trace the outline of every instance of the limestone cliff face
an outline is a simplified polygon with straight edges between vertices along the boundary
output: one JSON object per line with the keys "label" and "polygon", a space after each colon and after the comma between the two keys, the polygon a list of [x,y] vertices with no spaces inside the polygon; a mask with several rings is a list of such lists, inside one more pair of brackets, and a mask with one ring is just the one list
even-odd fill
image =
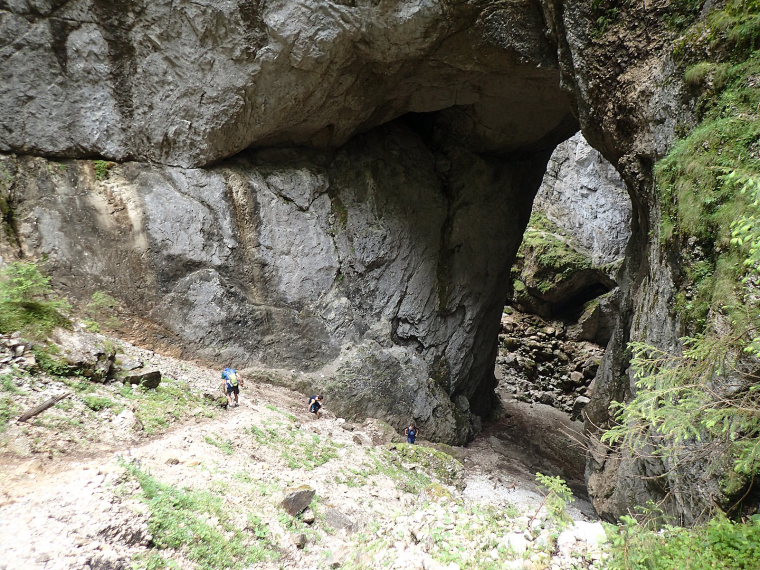
{"label": "limestone cliff face", "polygon": [[541,186],[534,202],[534,211],[542,212],[567,235],[571,237],[577,246],[587,251],[594,265],[601,265],[621,259],[631,234],[631,203],[624,183],[615,169],[601,154],[590,146],[580,132],[561,144],[552,154]]}
{"label": "limestone cliff face", "polygon": [[534,1],[271,1],[129,2],[119,6],[97,0],[73,0],[62,3],[1,3],[0,150],[49,157],[86,158],[96,156],[126,163],[111,169],[107,180],[97,180],[87,163],[65,162],[62,167],[33,158],[5,158],[17,245],[26,256],[45,256],[56,279],[80,297],[99,289],[111,292],[145,320],[148,339],[202,358],[316,373],[311,387],[331,392],[331,407],[344,413],[384,415],[400,424],[415,418],[431,438],[463,442],[493,404],[493,365],[505,280],[550,150],[576,128],[567,95],[560,89],[554,44],[546,37],[540,4]]}
{"label": "limestone cliff face", "polygon": [[171,165],[198,166],[213,163],[249,147],[292,144],[334,148],[359,133],[409,112],[428,112],[448,109],[448,120],[480,150],[515,149],[538,140],[568,113],[556,80],[555,52],[545,37],[539,3],[529,0],[508,2],[425,0],[402,1],[340,0],[240,0],[179,2],[140,0],[117,3],[101,0],[55,0],[39,2],[2,2],[0,32],[0,150],[63,156],[101,156],[116,160],[149,160]]}
{"label": "limestone cliff face", "polygon": [[[524,204],[523,185],[538,183],[525,177],[523,162],[487,161],[472,154],[436,155],[407,127],[397,124],[360,137],[348,148],[332,153],[282,149],[254,152],[209,169],[186,169],[131,162],[110,168],[107,178],[98,181],[91,161],[52,162],[34,157],[4,158],[0,163],[12,182],[7,198],[13,204],[16,233],[25,256],[46,256],[57,281],[81,298],[99,290],[108,291],[153,326],[142,333],[143,341],[181,346],[185,355],[219,363],[256,364],[315,373],[312,387],[330,393],[331,408],[352,415],[382,415],[401,424],[410,416],[426,426],[430,437],[461,442],[474,432],[474,414],[486,413],[498,323],[491,322],[504,303],[500,288],[509,266],[492,263],[513,256],[525,222],[522,209],[510,204]],[[446,160],[447,173],[436,170]]]}
{"label": "limestone cliff face", "polygon": [[[0,151],[4,151],[2,191],[11,211],[3,217],[10,230],[2,250],[45,257],[57,282],[79,296],[101,289],[111,292],[140,316],[151,343],[176,345],[187,355],[251,365],[261,364],[312,373],[310,387],[331,390],[331,406],[345,413],[382,415],[400,425],[412,416],[430,438],[462,443],[492,406],[497,332],[511,264],[551,149],[580,125],[586,138],[620,171],[633,201],[633,236],[622,276],[619,320],[590,397],[590,426],[605,425],[609,401],[630,394],[625,346],[632,337],[674,346],[680,330],[671,302],[674,289],[668,257],[647,237],[658,216],[652,195],[652,164],[671,144],[676,121],[689,119],[662,22],[667,0],[621,7],[621,25],[599,35],[593,2],[553,0],[200,0],[196,1],[8,0],[0,2]],[[635,501],[674,495],[632,475],[658,468],[594,448],[587,476],[599,512],[614,517]],[[95,157],[122,162],[99,181],[87,159]]]}

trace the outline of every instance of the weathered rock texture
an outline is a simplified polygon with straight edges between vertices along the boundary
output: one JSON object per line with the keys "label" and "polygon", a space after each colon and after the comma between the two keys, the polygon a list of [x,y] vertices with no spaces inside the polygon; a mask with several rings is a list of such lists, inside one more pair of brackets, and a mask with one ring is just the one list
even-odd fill
{"label": "weathered rock texture", "polygon": [[431,438],[463,442],[492,406],[497,332],[507,274],[550,151],[576,128],[566,94],[560,89],[554,44],[546,37],[541,5],[534,1],[351,1],[131,2],[118,6],[102,1],[74,0],[49,4],[3,3],[0,81],[0,150],[39,155],[142,161],[113,166],[9,156],[4,159],[5,199],[12,206],[6,251],[15,248],[27,256],[45,255],[55,279],[79,297],[105,289],[140,316],[148,341],[178,345],[177,351],[214,361],[314,372],[313,388],[330,393],[330,408],[351,415],[382,415],[399,425],[414,418]]}
{"label": "weathered rock texture", "polygon": [[615,168],[597,151],[590,146],[580,132],[559,145],[552,155],[540,189],[534,203],[534,210],[542,212],[567,235],[571,236],[577,245],[587,250],[593,264],[600,265],[612,262],[622,258],[630,236],[631,202],[624,184]]}
{"label": "weathered rock texture", "polygon": [[[658,216],[652,195],[652,164],[671,144],[676,123],[688,119],[663,22],[668,0],[619,5],[619,23],[599,33],[599,3],[539,0],[166,1],[55,0],[48,2],[5,1],[0,6],[0,150],[28,155],[137,161],[112,168],[109,180],[97,180],[89,163],[12,156],[3,159],[4,251],[47,256],[55,279],[80,295],[104,288],[140,315],[150,336],[205,358],[327,372],[313,382],[334,388],[334,408],[387,416],[399,426],[412,416],[428,437],[462,442],[491,405],[497,332],[511,262],[551,148],[577,128],[568,111],[573,108],[587,139],[620,171],[633,199],[633,236],[621,282],[620,317],[591,394],[589,427],[607,425],[609,401],[630,395],[626,343],[633,338],[675,346],[681,328],[673,311],[672,261],[648,236]],[[598,510],[607,517],[622,513],[633,503],[666,497],[663,507],[693,519],[709,499],[689,492],[704,474],[694,473],[694,481],[646,479],[662,466],[594,447],[587,476]]]}
{"label": "weathered rock texture", "polygon": [[567,113],[563,94],[556,88],[555,53],[543,32],[542,14],[537,2],[522,0],[506,3],[433,0],[396,1],[246,0],[180,2],[137,0],[117,4],[102,0],[25,2],[20,0],[0,3],[0,150],[64,156],[101,156],[116,160],[143,159],[184,166],[206,165],[250,147],[289,144],[334,148],[357,134],[407,113],[448,109],[446,120],[478,150],[510,151],[535,142],[560,122]]}
{"label": "weathered rock texture", "polygon": [[[398,124],[356,139],[351,146],[335,153],[277,150],[256,152],[211,169],[186,169],[131,163],[111,167],[105,180],[98,180],[90,161],[51,162],[40,158],[3,158],[2,167],[13,180],[7,200],[13,204],[15,231],[25,256],[47,256],[47,267],[71,293],[82,298],[107,289],[147,323],[142,340],[180,345],[185,355],[217,362],[316,371],[314,387],[328,393],[331,409],[353,415],[381,414],[402,423],[411,417],[424,424],[430,437],[462,441],[473,431],[471,414],[487,413],[498,320],[508,265],[497,266],[492,259],[510,260],[525,223],[523,209],[512,206],[530,199],[519,196],[525,184],[537,187],[540,163],[483,159],[464,151],[435,155],[410,128]],[[437,169],[446,160],[446,173]]]}
{"label": "weathered rock texture", "polygon": [[664,155],[675,139],[676,124],[692,123],[688,95],[672,57],[674,32],[666,26],[664,17],[671,8],[669,1],[620,5],[616,20],[602,33],[596,24],[606,6],[592,6],[591,2],[567,3],[556,0],[547,4],[547,15],[558,44],[563,80],[574,94],[584,137],[619,170],[632,198],[632,237],[626,252],[626,261],[619,275],[618,318],[599,371],[590,391],[591,401],[584,411],[591,438],[587,471],[589,492],[600,515],[611,518],[624,514],[630,506],[655,501],[662,509],[686,523],[696,521],[724,499],[717,484],[719,478],[699,464],[685,464],[675,470],[655,457],[637,456],[600,444],[595,437],[612,423],[609,403],[626,400],[633,391],[634,383],[627,348],[629,341],[644,341],[666,350],[677,350],[684,329],[675,309],[677,256],[663,248],[652,229],[659,225],[660,213],[656,197],[653,163]]}

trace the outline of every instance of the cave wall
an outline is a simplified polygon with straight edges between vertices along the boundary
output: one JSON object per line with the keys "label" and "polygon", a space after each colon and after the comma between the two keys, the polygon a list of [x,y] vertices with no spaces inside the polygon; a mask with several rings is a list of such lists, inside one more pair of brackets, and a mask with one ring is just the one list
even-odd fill
{"label": "cave wall", "polygon": [[[83,299],[94,290],[106,290],[131,309],[143,327],[130,336],[187,356],[248,366],[276,367],[310,376],[298,386],[329,392],[332,409],[351,416],[380,415],[400,425],[414,418],[431,438],[461,443],[473,434],[493,403],[493,361],[507,275],[551,148],[577,128],[567,95],[561,90],[554,44],[546,33],[538,1],[268,1],[128,2],[117,5],[99,0],[0,2],[0,142],[17,232],[4,250],[47,260],[46,269],[73,295]],[[43,162],[54,158],[114,160],[114,167],[81,162]]]}
{"label": "cave wall", "polygon": [[575,247],[587,253],[594,265],[601,265],[618,261],[623,258],[630,235],[631,213],[631,203],[625,184],[617,171],[601,154],[590,146],[580,132],[558,146],[552,154],[540,188],[534,201],[533,211],[542,213],[573,241]]}
{"label": "cave wall", "polygon": [[[625,401],[635,392],[635,379],[629,365],[628,342],[639,341],[676,353],[681,349],[679,338],[687,331],[676,310],[679,255],[659,242],[657,230],[661,220],[654,173],[655,162],[665,156],[677,137],[677,129],[695,125],[693,96],[683,82],[683,70],[674,59],[674,42],[679,32],[667,21],[680,7],[668,1],[614,6],[617,12],[605,29],[600,29],[599,18],[605,16],[605,6],[551,1],[545,4],[547,19],[557,40],[563,82],[573,94],[584,137],[615,166],[625,183],[632,201],[632,236],[627,246],[625,263],[618,274],[617,319],[601,365],[589,393],[591,401],[584,411],[590,440],[586,472],[587,486],[597,512],[609,521],[629,512],[632,507],[654,501],[663,512],[685,525],[700,521],[726,498],[720,487],[721,474],[706,468],[704,460],[695,461],[689,456],[700,457],[694,448],[685,447],[685,453],[667,459],[610,447],[598,441],[601,433],[614,423],[610,410],[612,401]],[[712,448],[713,461],[719,465],[721,449]],[[709,11],[711,3],[706,3],[704,11]]]}

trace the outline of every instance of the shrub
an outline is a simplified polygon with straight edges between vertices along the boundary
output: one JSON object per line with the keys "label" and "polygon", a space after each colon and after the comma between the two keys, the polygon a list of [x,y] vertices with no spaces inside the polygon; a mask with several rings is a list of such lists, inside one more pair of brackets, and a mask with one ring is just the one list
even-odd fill
{"label": "shrub", "polygon": [[107,408],[112,408],[118,406],[115,402],[106,397],[102,397],[93,395],[88,395],[81,397],[86,406],[93,411],[100,411]]}
{"label": "shrub", "polygon": [[93,163],[96,179],[100,181],[107,179],[109,177],[111,168],[112,168],[117,164],[111,161],[101,160],[94,160]]}
{"label": "shrub", "polygon": [[611,525],[606,527],[610,549],[610,556],[607,561],[608,570],[668,570],[676,568],[680,570],[711,570],[718,569],[751,570],[756,568],[760,555],[760,521],[757,517],[746,523],[734,523],[721,516],[715,518],[706,524],[690,529],[681,528],[667,525],[660,529],[651,529],[637,522],[633,517],[623,516],[619,527]]}
{"label": "shrub", "polygon": [[43,338],[56,327],[70,327],[70,322],[66,315],[70,309],[70,305],[66,300],[56,297],[50,284],[50,278],[43,275],[35,263],[29,262],[13,262],[0,271],[0,332],[5,333],[20,331],[33,338]]}

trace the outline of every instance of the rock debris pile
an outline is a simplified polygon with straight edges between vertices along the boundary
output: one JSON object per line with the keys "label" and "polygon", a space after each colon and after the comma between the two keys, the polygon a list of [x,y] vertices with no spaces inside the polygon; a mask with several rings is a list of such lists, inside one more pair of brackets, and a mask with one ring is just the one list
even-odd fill
{"label": "rock debris pile", "polygon": [[497,375],[501,377],[501,390],[511,393],[517,401],[546,404],[578,417],[583,408],[589,401],[588,388],[598,369],[604,350],[601,346],[585,341],[572,340],[568,335],[566,326],[560,322],[546,321],[537,316],[512,311],[503,315],[499,337],[499,354],[497,358]]}
{"label": "rock debris pile", "polygon": [[22,369],[30,369],[36,367],[36,359],[31,350],[32,346],[30,342],[22,338],[20,334],[18,332],[8,335],[0,335],[0,374],[7,374],[15,367]]}

